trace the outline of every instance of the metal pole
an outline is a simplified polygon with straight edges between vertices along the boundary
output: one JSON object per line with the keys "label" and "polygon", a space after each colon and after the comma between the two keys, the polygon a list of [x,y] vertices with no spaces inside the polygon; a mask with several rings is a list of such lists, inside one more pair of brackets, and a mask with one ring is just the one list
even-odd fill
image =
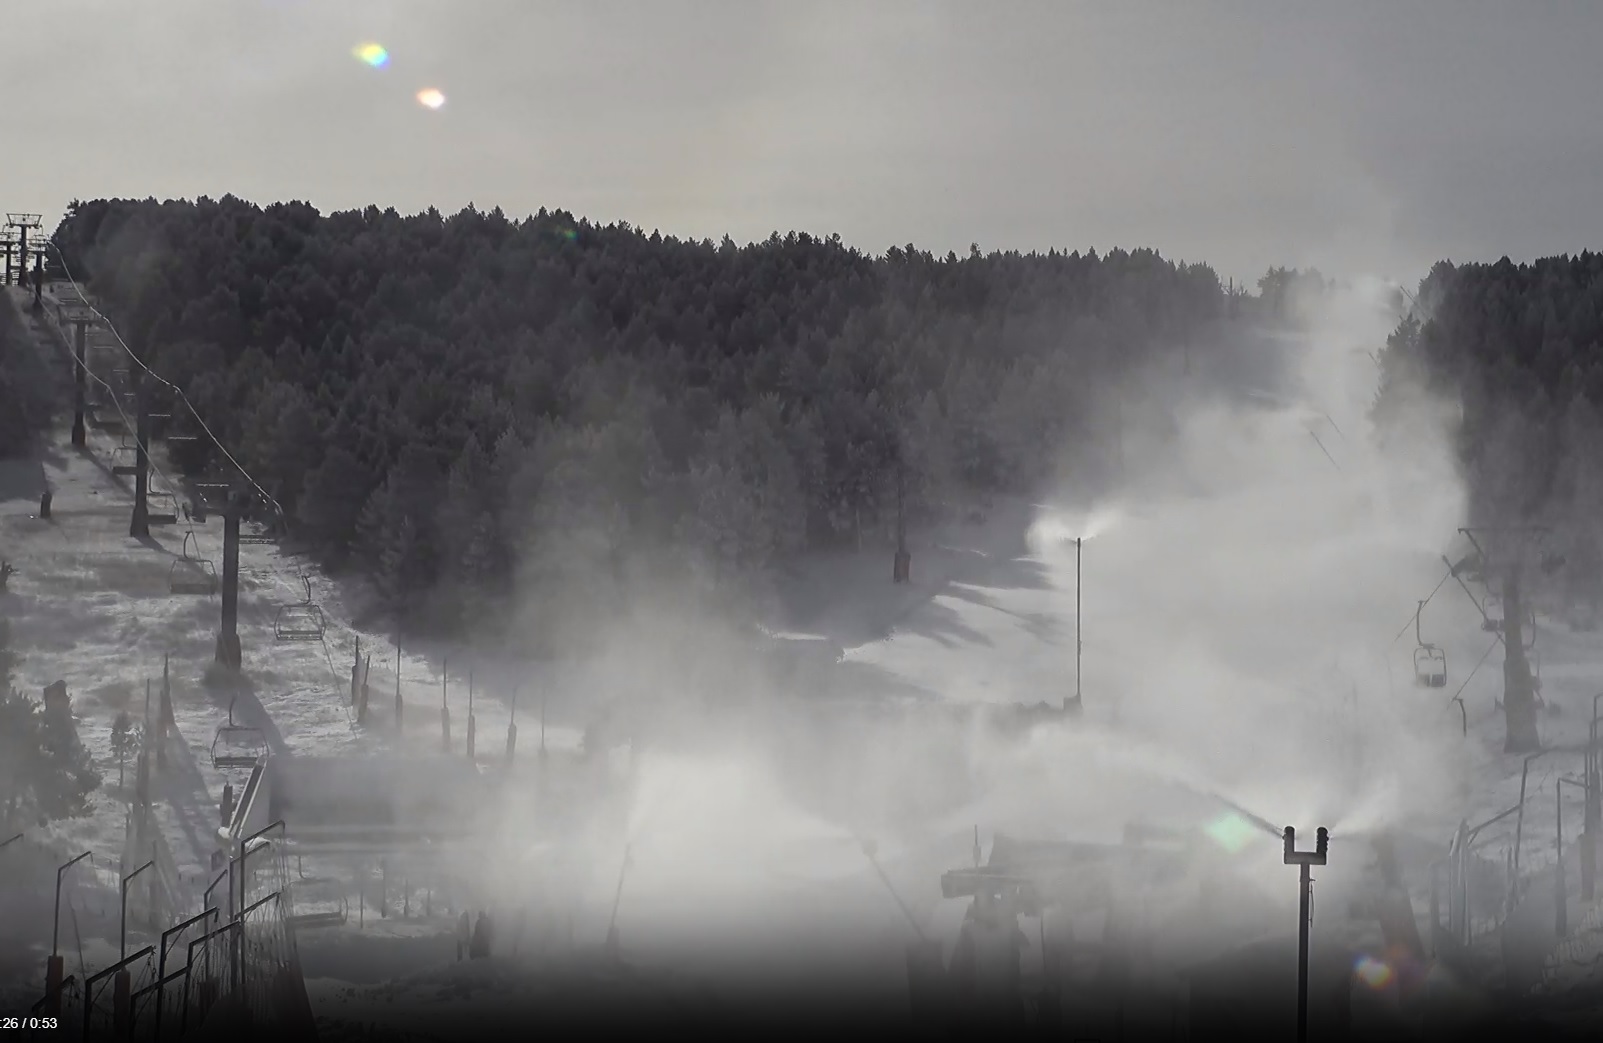
{"label": "metal pole", "polygon": [[1563,827],[1562,823],[1563,791],[1561,778],[1555,786],[1556,826],[1555,902],[1555,927],[1557,937],[1564,938],[1567,934],[1567,905],[1566,882],[1563,863]]}
{"label": "metal pole", "polygon": [[75,864],[91,855],[91,851],[85,851],[58,868],[55,892],[53,924],[52,949],[52,956],[59,956],[59,908],[61,897],[62,884],[65,873]]}
{"label": "metal pole", "polygon": [[149,861],[123,877],[120,886],[120,960],[127,960],[126,948],[127,942],[126,934],[127,904],[128,889],[134,878],[140,873],[154,865],[154,861]]}
{"label": "metal pole", "polygon": [[1311,865],[1305,861],[1300,868],[1298,980],[1297,1010],[1298,1022],[1298,1043],[1306,1043],[1308,1030],[1308,990],[1311,913]]}
{"label": "metal pole", "polygon": [[[1567,894],[1563,863],[1563,785],[1569,785],[1582,789],[1583,799],[1589,794],[1586,785],[1581,781],[1560,776],[1556,781],[1557,811],[1556,819],[1557,827],[1557,932],[1560,938],[1567,936]],[[1586,833],[1583,819],[1581,862],[1582,899],[1588,901],[1593,899],[1593,875],[1588,864],[1588,847],[1592,838]]]}
{"label": "metal pole", "polygon": [[1295,847],[1295,828],[1287,826],[1283,833],[1283,863],[1300,866],[1298,981],[1298,1043],[1306,1043],[1308,1028],[1308,987],[1311,922],[1311,868],[1316,865],[1323,866],[1328,862],[1328,830],[1321,826],[1316,832],[1316,845],[1314,851],[1297,851]]}
{"label": "metal pole", "polygon": [[1075,679],[1076,683],[1075,695],[1077,704],[1081,702],[1082,691],[1081,684],[1081,665],[1083,648],[1081,640],[1081,621],[1082,613],[1081,580],[1082,572],[1081,568],[1083,537],[1077,537],[1075,542],[1076,546],[1076,671]]}

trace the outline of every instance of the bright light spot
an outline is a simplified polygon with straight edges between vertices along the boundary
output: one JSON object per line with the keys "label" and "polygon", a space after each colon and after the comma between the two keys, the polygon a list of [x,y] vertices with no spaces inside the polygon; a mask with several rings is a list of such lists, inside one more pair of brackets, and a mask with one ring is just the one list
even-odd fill
{"label": "bright light spot", "polygon": [[426,88],[417,93],[416,98],[421,105],[432,110],[437,110],[445,104],[446,98],[442,92],[434,88]]}
{"label": "bright light spot", "polygon": [[375,42],[367,42],[353,48],[352,54],[366,64],[375,68],[381,68],[388,64],[389,58],[387,50],[381,45]]}
{"label": "bright light spot", "polygon": [[1231,812],[1207,826],[1203,831],[1216,843],[1230,853],[1236,853],[1258,836],[1259,830],[1241,816]]}
{"label": "bright light spot", "polygon": [[1372,989],[1383,989],[1392,982],[1394,975],[1392,968],[1387,964],[1371,957],[1366,956],[1359,959],[1355,967],[1355,976],[1364,984]]}

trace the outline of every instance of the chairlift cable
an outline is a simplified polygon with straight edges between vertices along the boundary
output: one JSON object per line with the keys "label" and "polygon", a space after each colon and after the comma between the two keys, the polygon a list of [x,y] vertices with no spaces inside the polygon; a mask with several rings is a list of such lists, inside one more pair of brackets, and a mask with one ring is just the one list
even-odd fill
{"label": "chairlift cable", "polygon": [[124,351],[144,373],[171,390],[230,464],[240,473],[255,492],[271,505],[280,520],[287,521],[281,505],[265,491],[252,475],[240,464],[216,436],[178,386],[155,372],[128,346],[109,318],[91,303],[74,277],[63,252],[52,236],[47,242],[55,251],[67,280],[84,304],[106,327]]}
{"label": "chairlift cable", "polygon": [[[1421,609],[1429,604],[1452,575],[1450,570],[1443,577],[1419,607]],[[1414,627],[1418,612],[1417,609],[1415,614],[1411,615],[1409,619],[1398,632],[1390,644],[1395,645],[1408,631]]]}
{"label": "chairlift cable", "polygon": [[1453,699],[1459,699],[1467,686],[1484,663],[1497,646],[1500,641],[1494,641],[1478,661],[1449,701],[1449,706]]}
{"label": "chairlift cable", "polygon": [[[176,490],[182,488],[169,478],[157,463],[148,441],[141,443],[137,433],[137,425],[123,409],[118,393],[109,383],[90,370],[87,365],[82,365],[83,374],[107,391],[109,402],[123,423],[125,430],[123,437],[125,442],[129,436],[126,432],[132,430],[135,450],[143,448],[148,469],[159,479],[166,488],[158,492],[177,499]],[[75,369],[80,368],[75,354],[64,346]],[[195,543],[199,554],[198,536]],[[147,489],[147,500],[151,491]],[[83,293],[79,290],[80,299]]]}

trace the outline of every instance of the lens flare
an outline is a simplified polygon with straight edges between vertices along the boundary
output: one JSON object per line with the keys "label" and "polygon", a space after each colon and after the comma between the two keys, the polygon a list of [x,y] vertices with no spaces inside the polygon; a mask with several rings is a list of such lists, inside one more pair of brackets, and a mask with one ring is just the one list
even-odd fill
{"label": "lens flare", "polygon": [[374,68],[381,68],[387,65],[389,61],[389,54],[383,46],[375,42],[367,42],[354,47],[352,53],[357,59]]}
{"label": "lens flare", "polygon": [[1204,832],[1217,844],[1226,851],[1233,854],[1241,850],[1259,836],[1259,831],[1241,816],[1232,812],[1224,816],[1205,827]]}
{"label": "lens flare", "polygon": [[1354,969],[1355,977],[1369,988],[1378,990],[1387,987],[1392,981],[1394,977],[1393,969],[1386,963],[1368,956],[1358,959]]}
{"label": "lens flare", "polygon": [[446,102],[445,96],[440,90],[433,88],[426,88],[418,92],[416,96],[418,102],[425,107],[434,110],[440,109]]}

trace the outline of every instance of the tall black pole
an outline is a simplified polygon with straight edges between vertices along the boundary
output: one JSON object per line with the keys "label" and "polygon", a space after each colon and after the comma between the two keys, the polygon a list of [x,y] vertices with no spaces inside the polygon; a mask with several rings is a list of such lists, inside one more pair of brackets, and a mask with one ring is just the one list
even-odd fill
{"label": "tall black pole", "polygon": [[1313,851],[1296,851],[1295,846],[1295,828],[1287,826],[1283,834],[1284,864],[1300,866],[1298,981],[1298,1043],[1306,1043],[1308,1028],[1308,988],[1311,921],[1311,867],[1328,863],[1328,830],[1321,826],[1316,833],[1316,845]]}
{"label": "tall black pole", "polygon": [[86,446],[85,410],[86,406],[86,322],[78,319],[74,324],[74,352],[75,356],[74,389],[74,417],[71,436],[71,444],[78,449]]}
{"label": "tall black pole", "polygon": [[230,495],[224,514],[224,534],[221,621],[217,642],[215,659],[218,664],[236,671],[242,669],[242,650],[237,628],[238,616],[238,600],[239,542],[241,505],[239,496]]}
{"label": "tall black pole", "polygon": [[152,860],[147,862],[126,875],[121,881],[120,890],[120,960],[127,960],[127,912],[128,890],[131,883],[137,875],[155,864]]}
{"label": "tall black pole", "polygon": [[59,956],[59,909],[63,879],[66,873],[72,866],[86,858],[90,857],[91,852],[86,851],[73,858],[58,868],[55,892],[52,944],[52,956]]}
{"label": "tall black pole", "polygon": [[136,417],[135,426],[136,455],[135,494],[130,530],[130,537],[144,538],[149,536],[148,492],[149,488],[149,461],[148,452],[149,422],[142,373],[134,376]]}
{"label": "tall black pole", "polygon": [[1082,692],[1082,659],[1083,647],[1081,639],[1082,599],[1082,572],[1081,568],[1083,537],[1077,537],[1075,541],[1076,549],[1076,644],[1075,703],[1077,709],[1083,709]]}
{"label": "tall black pole", "polygon": [[1308,1024],[1308,989],[1311,922],[1311,891],[1312,887],[1311,866],[1305,862],[1300,867],[1299,930],[1297,1017],[1298,1021],[1298,1043],[1306,1043]]}

